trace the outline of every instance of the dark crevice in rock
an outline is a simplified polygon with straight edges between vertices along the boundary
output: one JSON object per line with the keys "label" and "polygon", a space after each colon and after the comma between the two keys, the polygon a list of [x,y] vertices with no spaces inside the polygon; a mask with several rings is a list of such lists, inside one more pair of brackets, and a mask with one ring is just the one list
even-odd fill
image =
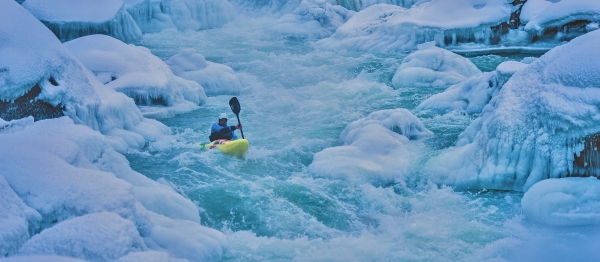
{"label": "dark crevice in rock", "polygon": [[599,177],[600,171],[600,133],[588,136],[583,139],[584,149],[578,155],[574,153],[573,167],[573,171],[568,174],[568,176],[573,177],[591,177],[589,176]]}
{"label": "dark crevice in rock", "polygon": [[[30,91],[13,101],[0,101],[0,117],[6,121],[21,119],[29,116],[33,116],[35,121],[46,119],[56,118],[64,116],[64,107],[60,105],[54,106],[36,98],[41,92],[39,85],[35,85]],[[52,77],[50,81],[56,83],[56,82]]]}

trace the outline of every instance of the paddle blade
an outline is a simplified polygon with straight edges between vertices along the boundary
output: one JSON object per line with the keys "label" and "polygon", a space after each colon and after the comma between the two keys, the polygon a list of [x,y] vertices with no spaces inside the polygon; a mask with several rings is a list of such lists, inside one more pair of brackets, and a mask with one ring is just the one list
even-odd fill
{"label": "paddle blade", "polygon": [[230,107],[234,114],[238,115],[241,109],[240,103],[236,97],[234,97],[230,99],[229,103]]}

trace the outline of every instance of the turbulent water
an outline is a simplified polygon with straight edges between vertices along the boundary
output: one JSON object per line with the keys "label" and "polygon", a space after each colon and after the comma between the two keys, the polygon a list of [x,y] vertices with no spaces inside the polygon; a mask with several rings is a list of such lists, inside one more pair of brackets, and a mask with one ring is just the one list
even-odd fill
{"label": "turbulent water", "polygon": [[[160,120],[174,130],[172,135],[150,144],[143,150],[127,154],[132,167],[151,178],[170,185],[197,204],[201,211],[201,224],[221,231],[227,234],[230,246],[224,257],[225,261],[494,261],[590,259],[590,254],[598,257],[600,249],[594,240],[600,231],[596,228],[549,228],[529,222],[521,213],[520,204],[522,193],[493,191],[456,192],[451,188],[432,184],[419,171],[426,159],[453,145],[459,133],[474,119],[461,113],[445,116],[417,115],[436,136],[424,141],[427,151],[422,161],[413,164],[405,182],[360,184],[323,177],[306,171],[314,154],[326,148],[340,145],[339,135],[348,124],[378,110],[394,108],[414,109],[422,100],[444,89],[418,88],[393,89],[391,83],[392,76],[406,54],[390,54],[320,51],[312,47],[311,41],[277,37],[264,30],[273,20],[269,18],[240,18],[222,28],[195,32],[164,31],[159,34],[145,35],[142,44],[160,58],[167,58],[185,48],[194,48],[210,61],[226,64],[234,69],[244,88],[237,96],[242,106],[240,118],[245,136],[252,146],[243,160],[213,151],[200,151],[199,144],[208,140],[209,130],[221,112],[228,112],[231,125],[238,122],[228,106],[229,96],[210,97],[207,104],[192,112]],[[523,57],[482,56],[470,58],[482,71],[490,71],[505,60],[518,60]]]}

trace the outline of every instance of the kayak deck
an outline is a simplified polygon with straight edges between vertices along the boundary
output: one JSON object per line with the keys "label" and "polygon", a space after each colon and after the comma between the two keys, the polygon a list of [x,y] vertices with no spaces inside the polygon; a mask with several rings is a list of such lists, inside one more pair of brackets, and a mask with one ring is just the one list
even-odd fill
{"label": "kayak deck", "polygon": [[210,143],[204,144],[201,145],[201,149],[207,150],[216,148],[220,150],[222,153],[239,157],[242,157],[246,152],[249,146],[247,139],[227,140],[219,139],[214,141]]}

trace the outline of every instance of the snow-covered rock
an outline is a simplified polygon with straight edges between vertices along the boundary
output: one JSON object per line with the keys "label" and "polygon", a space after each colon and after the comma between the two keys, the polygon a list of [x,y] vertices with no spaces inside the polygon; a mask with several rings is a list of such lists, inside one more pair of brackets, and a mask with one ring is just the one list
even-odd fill
{"label": "snow-covered rock", "polygon": [[195,109],[200,105],[206,102],[206,95],[203,88],[198,83],[175,76],[170,69],[167,64],[154,55],[146,48],[129,45],[111,37],[103,35],[92,35],[73,40],[64,44],[87,68],[93,72],[97,79],[111,89],[125,94],[135,100],[146,117],[165,117]]}
{"label": "snow-covered rock", "polygon": [[441,48],[435,47],[435,43],[430,42],[418,45],[419,50],[405,57],[393,77],[392,83],[395,88],[406,87],[435,87],[453,85],[481,72],[471,61],[461,56]]}
{"label": "snow-covered rock", "polygon": [[340,135],[343,145],[326,149],[315,154],[312,162],[308,168],[309,172],[321,176],[336,178],[358,183],[368,182],[373,183],[404,182],[404,177],[408,170],[409,164],[416,159],[418,151],[422,149],[422,143],[410,140],[417,140],[432,136],[432,132],[426,129],[417,117],[405,109],[391,109],[374,112],[364,118],[351,123],[346,128]]}
{"label": "snow-covered rock", "polygon": [[556,178],[587,173],[597,175],[598,159],[585,159],[593,156],[593,142],[596,134],[600,132],[600,110],[597,106],[600,102],[600,66],[597,62],[600,57],[600,50],[596,46],[600,38],[600,31],[594,31],[577,38],[566,44],[553,49],[535,61],[530,65],[514,74],[484,109],[482,113],[459,137],[456,148],[452,148],[431,160],[428,170],[435,181],[461,188],[487,188],[526,191],[537,182],[549,178]]}
{"label": "snow-covered rock", "polygon": [[432,1],[413,6],[409,9],[394,5],[380,4],[371,6],[355,14],[330,37],[317,42],[317,46],[331,50],[353,50],[382,52],[405,51],[415,50],[418,44],[433,41],[440,47],[461,42],[476,42],[490,44],[497,33],[490,28],[508,21],[513,7],[506,0],[459,0],[455,1],[437,0]]}
{"label": "snow-covered rock", "polygon": [[177,54],[164,61],[171,69],[174,74],[185,79],[195,81],[203,87],[207,95],[220,95],[231,94],[231,95],[240,93],[242,88],[240,81],[231,67],[221,64],[211,62],[206,60],[201,54],[197,53],[195,49],[183,49]]}
{"label": "snow-covered rock", "polygon": [[524,5],[521,14],[521,21],[526,22],[525,29],[541,33],[545,30],[552,29],[556,29],[575,21],[600,22],[600,2],[596,1],[580,0],[567,0],[559,1],[537,0],[528,0]]}
{"label": "snow-covered rock", "polygon": [[420,4],[431,0],[335,0],[338,4],[350,10],[359,11],[376,4],[384,4],[395,5],[400,6],[406,8],[410,8],[411,6]]}
{"label": "snow-covered rock", "polygon": [[96,34],[106,34],[126,42],[135,42],[141,39],[142,33],[134,20],[126,10],[124,6],[124,0],[27,0],[22,4],[25,8],[41,21],[57,35],[61,41],[68,41],[85,35]]}

